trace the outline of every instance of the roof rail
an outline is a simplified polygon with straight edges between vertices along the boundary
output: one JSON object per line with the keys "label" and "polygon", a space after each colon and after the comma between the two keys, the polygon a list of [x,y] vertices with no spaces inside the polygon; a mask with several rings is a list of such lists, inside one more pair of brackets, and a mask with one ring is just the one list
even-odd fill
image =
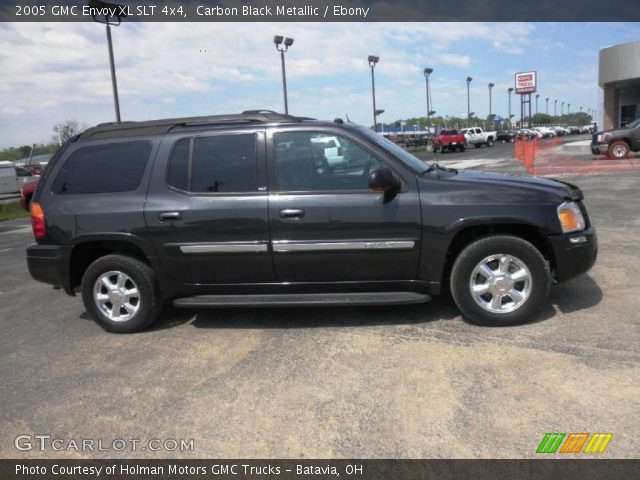
{"label": "roof rail", "polygon": [[93,140],[107,138],[139,136],[166,133],[175,129],[193,127],[234,125],[241,124],[261,124],[288,122],[299,122],[313,119],[305,117],[297,117],[268,110],[248,110],[240,114],[216,115],[210,116],[175,118],[139,122],[133,121],[103,123],[84,131],[77,140]]}

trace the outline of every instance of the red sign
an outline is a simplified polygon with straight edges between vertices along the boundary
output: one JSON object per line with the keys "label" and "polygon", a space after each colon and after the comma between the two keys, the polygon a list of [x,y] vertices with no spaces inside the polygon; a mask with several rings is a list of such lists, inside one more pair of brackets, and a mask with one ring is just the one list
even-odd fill
{"label": "red sign", "polygon": [[516,94],[523,94],[536,92],[536,71],[532,72],[523,72],[515,74],[515,90]]}

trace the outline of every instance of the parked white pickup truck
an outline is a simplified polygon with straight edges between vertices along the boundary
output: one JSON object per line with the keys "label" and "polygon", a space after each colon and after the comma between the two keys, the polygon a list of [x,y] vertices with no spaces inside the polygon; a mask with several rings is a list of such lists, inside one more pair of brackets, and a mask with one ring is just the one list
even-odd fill
{"label": "parked white pickup truck", "polygon": [[488,132],[479,127],[472,127],[468,128],[465,128],[461,130],[465,137],[468,144],[473,145],[478,148],[482,145],[486,145],[488,147],[492,147],[496,138],[497,132],[495,131]]}

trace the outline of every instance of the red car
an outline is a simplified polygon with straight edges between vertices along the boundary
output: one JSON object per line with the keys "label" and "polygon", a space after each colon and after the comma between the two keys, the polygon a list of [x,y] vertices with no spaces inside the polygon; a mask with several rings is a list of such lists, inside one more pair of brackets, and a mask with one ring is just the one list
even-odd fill
{"label": "red car", "polygon": [[26,184],[21,187],[20,192],[20,206],[26,210],[30,211],[31,200],[38,183],[37,180]]}
{"label": "red car", "polygon": [[457,149],[461,152],[465,151],[467,147],[465,136],[456,129],[442,129],[432,138],[432,144],[433,152],[445,151],[448,150],[453,152]]}

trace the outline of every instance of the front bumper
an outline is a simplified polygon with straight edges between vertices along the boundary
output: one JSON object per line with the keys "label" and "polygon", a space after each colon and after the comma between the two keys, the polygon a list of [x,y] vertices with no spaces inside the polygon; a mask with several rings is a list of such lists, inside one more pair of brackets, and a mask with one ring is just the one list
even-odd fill
{"label": "front bumper", "polygon": [[594,227],[590,227],[582,231],[568,234],[550,236],[548,237],[551,244],[555,260],[555,274],[557,282],[562,282],[571,279],[588,271],[594,264],[596,260],[598,251],[597,236]]}
{"label": "front bumper", "polygon": [[27,263],[30,274],[35,280],[63,288],[66,293],[70,295],[74,295],[73,289],[71,288],[69,274],[70,258],[72,247],[52,245],[40,245],[35,243],[28,246],[26,251],[27,255]]}
{"label": "front bumper", "polygon": [[605,154],[607,153],[608,149],[608,144],[604,143],[596,143],[592,142],[590,146],[592,154],[596,155]]}

